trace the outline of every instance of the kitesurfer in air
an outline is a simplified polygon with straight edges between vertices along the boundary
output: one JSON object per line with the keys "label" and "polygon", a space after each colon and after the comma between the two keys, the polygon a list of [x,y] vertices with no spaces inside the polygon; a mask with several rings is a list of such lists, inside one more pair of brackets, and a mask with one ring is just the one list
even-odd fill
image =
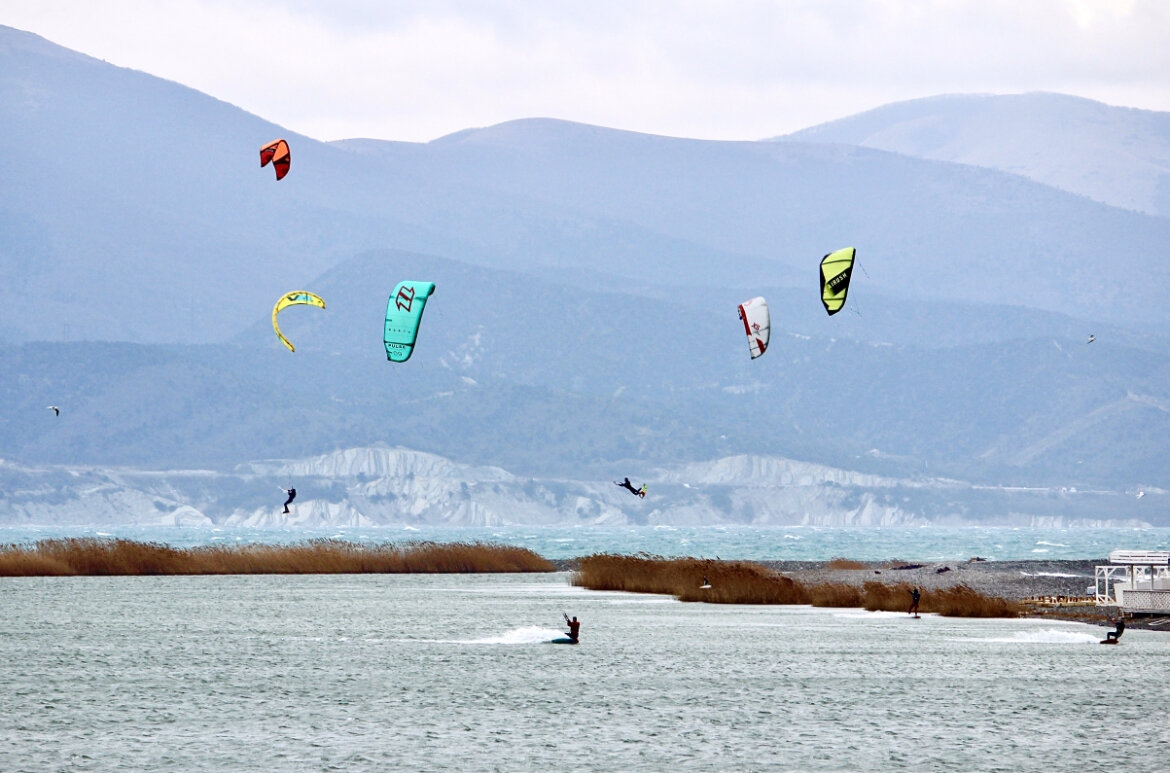
{"label": "kitesurfer in air", "polygon": [[1115,630],[1107,632],[1106,637],[1106,641],[1111,641],[1116,642],[1125,630],[1125,625],[1123,617],[1119,616],[1118,618],[1109,620],[1114,624]]}
{"label": "kitesurfer in air", "polygon": [[292,503],[296,496],[296,489],[291,487],[285,490],[288,496],[287,500],[284,502],[284,506],[283,513],[286,514],[290,513],[288,506],[291,502]]}
{"label": "kitesurfer in air", "polygon": [[633,494],[637,496],[639,495],[639,491],[634,488],[629,478],[625,477],[623,481],[621,482],[614,481],[614,484],[627,489]]}
{"label": "kitesurfer in air", "polygon": [[577,643],[579,634],[580,623],[575,616],[570,619],[567,613],[563,613],[564,618],[569,628],[568,637],[572,642]]}
{"label": "kitesurfer in air", "polygon": [[911,590],[912,600],[908,612],[911,615],[918,617],[920,594],[920,590],[916,587]]}

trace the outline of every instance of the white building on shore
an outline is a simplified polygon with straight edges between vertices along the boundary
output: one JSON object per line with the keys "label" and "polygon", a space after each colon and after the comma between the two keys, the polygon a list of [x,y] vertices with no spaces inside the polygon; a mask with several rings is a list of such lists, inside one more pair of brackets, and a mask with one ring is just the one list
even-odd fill
{"label": "white building on shore", "polygon": [[1110,565],[1096,566],[1095,576],[1096,604],[1107,606],[1117,606],[1125,613],[1142,613],[1163,614],[1170,613],[1170,551],[1150,551],[1116,550],[1109,554]]}

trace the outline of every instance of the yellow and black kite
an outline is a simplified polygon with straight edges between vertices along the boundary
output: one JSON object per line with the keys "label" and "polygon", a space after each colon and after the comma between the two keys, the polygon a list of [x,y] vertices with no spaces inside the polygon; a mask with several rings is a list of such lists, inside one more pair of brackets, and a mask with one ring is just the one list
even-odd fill
{"label": "yellow and black kite", "polygon": [[852,247],[848,247],[832,252],[824,257],[820,265],[820,278],[823,305],[830,316],[841,310],[845,304],[855,257],[856,249]]}

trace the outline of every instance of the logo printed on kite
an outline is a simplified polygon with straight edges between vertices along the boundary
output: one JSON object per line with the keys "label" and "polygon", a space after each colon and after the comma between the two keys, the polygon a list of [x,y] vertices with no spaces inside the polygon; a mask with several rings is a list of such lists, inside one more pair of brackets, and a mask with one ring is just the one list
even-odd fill
{"label": "logo printed on kite", "polygon": [[401,288],[398,293],[395,302],[396,307],[401,311],[410,312],[415,295],[415,288],[412,286]]}
{"label": "logo printed on kite", "polygon": [[831,291],[836,292],[840,286],[847,283],[851,277],[851,267],[828,281],[827,285]]}

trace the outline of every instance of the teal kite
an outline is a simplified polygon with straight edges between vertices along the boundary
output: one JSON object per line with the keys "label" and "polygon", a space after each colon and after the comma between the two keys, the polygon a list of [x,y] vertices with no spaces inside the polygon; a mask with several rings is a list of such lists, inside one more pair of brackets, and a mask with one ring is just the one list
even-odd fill
{"label": "teal kite", "polygon": [[433,282],[403,281],[398,284],[388,300],[384,328],[384,341],[387,359],[394,362],[404,362],[409,359],[413,351],[426,301],[434,291],[435,286]]}

